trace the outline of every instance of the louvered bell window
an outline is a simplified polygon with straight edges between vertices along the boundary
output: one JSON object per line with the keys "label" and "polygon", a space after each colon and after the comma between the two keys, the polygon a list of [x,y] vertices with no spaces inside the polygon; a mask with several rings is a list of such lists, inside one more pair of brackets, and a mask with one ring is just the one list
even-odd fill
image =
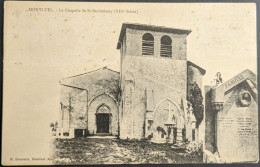
{"label": "louvered bell window", "polygon": [[152,34],[148,33],[147,33],[143,35],[142,40],[142,55],[154,55],[154,38]]}
{"label": "louvered bell window", "polygon": [[172,41],[170,37],[166,35],[165,35],[161,37],[161,48],[160,53],[161,57],[172,57]]}

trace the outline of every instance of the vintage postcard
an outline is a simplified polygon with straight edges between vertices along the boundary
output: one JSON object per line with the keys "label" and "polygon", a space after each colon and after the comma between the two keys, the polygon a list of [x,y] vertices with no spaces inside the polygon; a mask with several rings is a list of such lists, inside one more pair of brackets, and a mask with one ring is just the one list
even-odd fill
{"label": "vintage postcard", "polygon": [[2,165],[71,165],[126,164],[164,164],[239,163],[259,163],[257,76],[256,3],[173,3],[65,2],[9,1],[4,3],[4,55],[2,161]]}

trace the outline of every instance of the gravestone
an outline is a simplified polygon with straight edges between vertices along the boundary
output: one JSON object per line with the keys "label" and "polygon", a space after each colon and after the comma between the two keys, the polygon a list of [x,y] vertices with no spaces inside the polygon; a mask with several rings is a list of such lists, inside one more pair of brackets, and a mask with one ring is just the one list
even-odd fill
{"label": "gravestone", "polygon": [[[210,151],[215,155],[217,155],[216,159],[220,158],[222,163],[223,162],[231,163],[236,162],[258,162],[258,112],[256,82],[256,76],[250,70],[246,70],[224,83],[212,89],[208,92],[211,96],[206,95],[205,97],[211,98],[211,101],[206,99],[206,121],[210,122],[210,124],[215,126],[206,126],[206,133],[205,137],[210,139],[211,135],[215,136],[210,140],[206,140],[205,149]],[[207,107],[208,104],[212,107]]]}

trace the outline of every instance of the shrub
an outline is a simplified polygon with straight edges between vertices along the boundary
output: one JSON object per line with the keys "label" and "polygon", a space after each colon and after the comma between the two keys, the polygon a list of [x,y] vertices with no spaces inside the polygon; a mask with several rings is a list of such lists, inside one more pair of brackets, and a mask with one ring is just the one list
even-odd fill
{"label": "shrub", "polygon": [[192,85],[192,88],[190,90],[190,94],[188,96],[188,101],[190,101],[192,105],[194,115],[197,121],[196,123],[196,127],[198,128],[204,117],[203,110],[204,112],[203,98],[201,90],[196,82],[195,81]]}
{"label": "shrub", "polygon": [[163,135],[166,135],[167,134],[165,130],[160,126],[158,126],[157,129],[157,131],[161,131]]}
{"label": "shrub", "polygon": [[198,142],[199,141],[193,141],[186,145],[186,155],[184,155],[190,157],[194,157],[201,156],[203,153],[203,146],[202,141]]}
{"label": "shrub", "polygon": [[148,136],[148,140],[151,140],[153,137],[153,133]]}

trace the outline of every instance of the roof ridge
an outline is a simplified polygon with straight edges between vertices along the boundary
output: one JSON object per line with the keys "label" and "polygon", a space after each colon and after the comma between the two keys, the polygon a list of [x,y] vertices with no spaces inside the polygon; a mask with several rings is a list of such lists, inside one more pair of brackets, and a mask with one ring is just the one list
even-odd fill
{"label": "roof ridge", "polygon": [[78,89],[83,90],[87,90],[85,88],[81,88],[77,86],[71,85],[60,83],[60,85],[69,87]]}
{"label": "roof ridge", "polygon": [[130,25],[145,26],[149,26],[159,28],[171,29],[180,30],[189,31],[193,31],[190,29],[177,28],[173,27],[161,26],[149,24],[134,23],[128,22],[122,23],[125,25]]}
{"label": "roof ridge", "polygon": [[95,70],[91,71],[76,75],[68,77],[62,78],[63,79],[61,80],[66,79],[77,77],[79,76],[88,74],[102,69],[105,70],[103,69],[107,69],[113,72],[120,73],[117,71],[115,71],[109,68],[106,67],[108,66],[104,66],[104,67],[99,68]]}
{"label": "roof ridge", "polygon": [[191,65],[197,68],[198,68],[202,75],[205,75],[206,71],[206,70],[194,63],[188,60],[187,61],[187,65]]}

